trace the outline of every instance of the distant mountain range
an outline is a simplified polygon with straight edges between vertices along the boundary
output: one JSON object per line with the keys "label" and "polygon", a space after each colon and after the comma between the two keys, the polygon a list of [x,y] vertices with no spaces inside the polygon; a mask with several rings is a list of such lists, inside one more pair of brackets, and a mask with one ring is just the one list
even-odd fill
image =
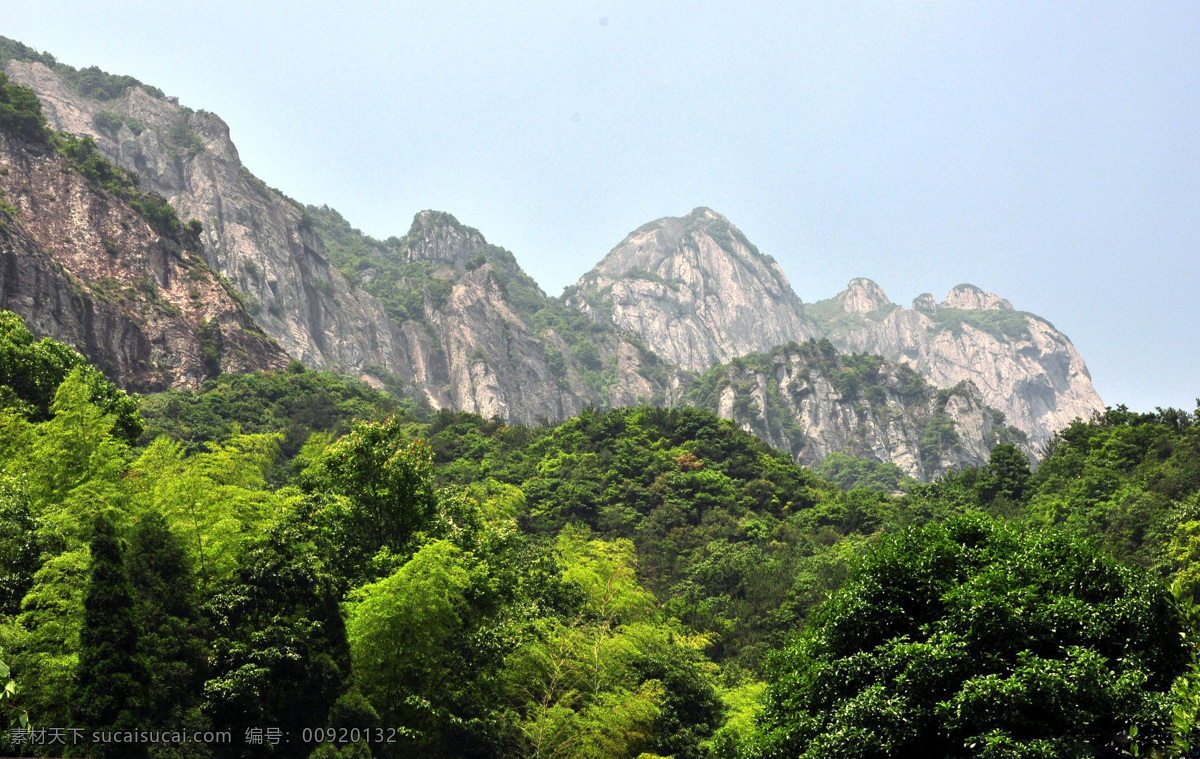
{"label": "distant mountain range", "polygon": [[151,86],[91,69],[82,72],[0,37],[0,62],[11,81],[34,90],[51,129],[92,138],[101,156],[136,174],[141,191],[163,195],[183,221],[200,221],[174,238],[139,220],[137,204],[89,179],[56,151],[0,131],[0,187],[11,212],[0,236],[0,307],[21,313],[33,331],[77,345],[118,382],[136,391],[195,385],[213,373],[277,368],[290,359],[356,376],[433,408],[460,409],[522,423],[562,420],[589,406],[694,404],[712,408],[809,464],[836,450],[895,464],[922,480],[954,467],[981,463],[997,440],[1014,440],[1031,452],[1072,419],[1103,408],[1083,360],[1067,337],[1047,322],[971,285],[959,285],[941,303],[924,294],[908,309],[891,303],[876,283],[858,278],[831,300],[803,304],[774,260],[760,252],[729,220],[707,207],[651,222],[634,231],[560,297],[549,297],[519,266],[514,256],[446,213],[422,211],[404,235],[381,241],[365,236],[329,207],[303,206],[258,179],[242,165],[226,124],[216,114],[190,110]]}

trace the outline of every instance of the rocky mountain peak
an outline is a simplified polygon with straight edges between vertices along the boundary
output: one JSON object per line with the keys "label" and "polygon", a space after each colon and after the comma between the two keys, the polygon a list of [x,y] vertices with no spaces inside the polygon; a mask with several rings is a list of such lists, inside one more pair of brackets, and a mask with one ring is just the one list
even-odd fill
{"label": "rocky mountain peak", "polygon": [[974,285],[965,283],[955,286],[940,305],[945,308],[968,310],[1000,310],[1011,311],[1015,310],[1009,301]]}
{"label": "rocky mountain peak", "polygon": [[785,275],[773,259],[760,253],[726,217],[701,206],[685,216],[660,218],[633,231],[568,293],[567,303],[597,318],[611,320],[618,328],[636,333],[658,355],[689,370],[700,370],[735,357],[816,335]]}
{"label": "rocky mountain peak", "polygon": [[850,281],[846,289],[836,297],[838,301],[847,312],[864,314],[884,310],[893,305],[882,288],[872,280],[865,278],[855,278]]}
{"label": "rocky mountain peak", "polygon": [[912,303],[912,309],[916,311],[927,312],[931,312],[937,310],[937,302],[933,295],[929,293],[922,293],[915,298]]}
{"label": "rocky mountain peak", "polygon": [[449,213],[431,210],[425,210],[416,214],[410,229],[403,239],[401,248],[405,262],[424,262],[464,269],[472,257],[487,247],[487,242],[478,230],[465,226]]}

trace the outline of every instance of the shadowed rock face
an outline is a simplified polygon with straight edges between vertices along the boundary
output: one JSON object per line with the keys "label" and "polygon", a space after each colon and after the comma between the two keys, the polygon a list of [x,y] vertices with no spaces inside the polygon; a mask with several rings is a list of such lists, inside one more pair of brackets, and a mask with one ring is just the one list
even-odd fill
{"label": "shadowed rock face", "polygon": [[758,252],[726,218],[706,208],[697,208],[685,217],[659,219],[634,231],[578,282],[567,303],[637,335],[659,356],[688,370],[699,371],[741,355],[813,337],[816,333],[778,264]]}
{"label": "shadowed rock face", "polygon": [[230,139],[228,126],[215,114],[182,108],[172,99],[155,98],[137,86],[116,100],[102,102],[81,96],[67,82],[42,64],[13,61],[5,67],[12,81],[32,88],[42,102],[44,112],[52,128],[92,137],[107,158],[138,173],[143,187],[166,197],[183,220],[195,218],[204,224],[203,246],[208,263],[243,294],[257,323],[292,356],[310,366],[354,370],[370,364],[392,368],[396,363],[399,336],[389,326],[378,303],[350,289],[326,259],[321,242],[305,222],[303,210],[246,172]]}
{"label": "shadowed rock face", "polygon": [[125,202],[92,187],[65,159],[43,146],[28,144],[0,131],[0,190],[17,213],[5,215],[0,233],[0,308],[18,313],[37,336],[48,336],[77,348],[120,386],[137,391],[163,390],[169,387],[197,387],[203,379],[218,372],[241,372],[286,367],[286,353],[261,332],[205,262],[199,251],[158,234]]}
{"label": "shadowed rock face", "polygon": [[813,305],[808,312],[816,316],[824,334],[839,350],[872,353],[909,365],[939,387],[951,387],[968,380],[978,389],[985,403],[1003,412],[1008,423],[1026,432],[1038,446],[1077,417],[1086,419],[1104,406],[1093,385],[1084,361],[1069,339],[1046,321],[1030,313],[1016,311],[1008,301],[971,285],[957,285],[940,305],[927,293],[916,298],[912,308],[863,309],[856,306],[862,302],[863,280],[854,280],[840,296]]}

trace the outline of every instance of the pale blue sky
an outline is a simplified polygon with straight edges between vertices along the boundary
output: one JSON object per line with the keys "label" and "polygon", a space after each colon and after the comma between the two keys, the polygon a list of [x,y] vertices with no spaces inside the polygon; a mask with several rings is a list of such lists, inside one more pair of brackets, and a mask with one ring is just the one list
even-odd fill
{"label": "pale blue sky", "polygon": [[421,208],[447,210],[509,249],[551,295],[573,281],[638,224],[706,204],[725,214],[763,250],[780,261],[801,299],[831,297],[854,275],[875,278],[898,303],[969,280],[1047,318],[1070,336],[1085,357],[1104,400],[1146,410],[1162,404],[1193,408],[1200,386],[1200,72],[1199,3],[765,3],[758,5],[672,2],[408,3],[41,1],[0,6],[0,32],[70,62],[133,75],[227,119],[245,164],[267,182],[304,202],[330,204],[371,235],[402,234]]}

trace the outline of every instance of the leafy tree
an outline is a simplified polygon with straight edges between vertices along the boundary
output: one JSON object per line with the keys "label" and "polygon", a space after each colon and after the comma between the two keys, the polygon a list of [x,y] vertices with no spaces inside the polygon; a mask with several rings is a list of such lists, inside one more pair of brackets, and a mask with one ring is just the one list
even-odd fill
{"label": "leafy tree", "polygon": [[994,504],[1002,499],[1011,504],[1021,504],[1025,502],[1030,490],[1032,477],[1028,459],[1014,444],[998,444],[991,451],[988,462],[979,472],[976,487],[981,502],[985,504]]}
{"label": "leafy tree", "polygon": [[358,423],[349,434],[327,447],[303,474],[302,481],[307,490],[345,496],[353,508],[344,518],[348,539],[343,549],[357,553],[360,567],[381,550],[398,556],[404,554],[413,539],[435,514],[438,501],[433,487],[431,455],[428,448],[418,440],[410,440],[401,421],[393,416],[382,422]]}
{"label": "leafy tree", "polygon": [[46,338],[36,341],[19,316],[9,311],[0,311],[0,406],[14,406],[23,412],[33,421],[43,421],[52,417],[52,405],[59,387],[73,371],[78,371],[88,399],[104,412],[115,417],[114,430],[118,436],[128,442],[135,441],[142,431],[142,424],[135,400],[119,389],[96,369],[88,364],[82,355],[59,342]]}
{"label": "leafy tree", "polygon": [[812,625],[775,660],[764,720],[763,757],[1077,756],[1112,750],[1130,728],[1137,728],[1142,746],[1166,746],[1171,709],[1168,691],[1187,661],[1179,612],[1163,585],[1104,556],[1086,542],[1062,532],[1023,532],[974,516],[908,530],[883,542],[870,556],[861,572],[817,613]]}
{"label": "leafy tree", "polygon": [[446,651],[454,636],[462,634],[471,577],[463,552],[445,540],[427,544],[393,575],[356,591],[350,598],[347,625],[355,682],[386,724],[402,727],[414,747],[430,749],[428,697],[445,688],[447,679],[467,676],[446,667]]}
{"label": "leafy tree", "polygon": [[180,446],[164,438],[156,439],[130,467],[135,479],[131,488],[134,501],[148,510],[162,512],[170,526],[184,536],[190,562],[196,568],[202,588],[213,588],[233,574],[244,552],[247,534],[264,529],[280,508],[279,497],[267,487],[266,475],[275,462],[278,450],[276,435],[236,435],[222,444],[210,444],[207,451],[184,457]]}
{"label": "leafy tree", "polygon": [[[293,742],[276,747],[275,756],[303,757],[309,749],[297,739],[303,729],[326,725],[329,709],[343,691],[349,668],[349,655],[335,578],[330,575],[314,542],[312,525],[290,514],[253,543],[241,559],[236,579],[206,602],[204,612],[212,631],[212,677],[205,683],[203,711],[214,725],[223,726],[239,736],[252,727],[276,726],[293,737]],[[267,755],[269,745],[247,747],[250,756]]]}
{"label": "leafy tree", "polygon": [[18,471],[28,478],[28,491],[35,505],[35,515],[46,523],[46,528],[77,539],[85,533],[88,525],[105,505],[116,505],[121,501],[122,473],[128,457],[128,449],[124,442],[113,435],[117,418],[92,402],[85,373],[77,367],[70,372],[58,388],[52,406],[53,418],[35,427],[32,443]]}
{"label": "leafy tree", "polygon": [[[89,730],[131,731],[143,727],[147,708],[149,674],[139,640],[140,631],[125,565],[121,543],[109,518],[100,514],[94,522],[88,583],[84,600],[83,624],[80,631],[79,661],[72,703],[74,723]],[[93,749],[105,756],[132,757],[146,755],[145,745],[98,744]]]}
{"label": "leafy tree", "polygon": [[830,453],[814,470],[821,477],[847,491],[862,488],[888,493],[901,490],[914,482],[895,464],[850,456],[844,453],[835,451]]}
{"label": "leafy tree", "polygon": [[42,113],[39,101],[32,89],[9,82],[8,76],[0,71],[0,128],[24,140],[43,143],[46,141],[46,121]]}
{"label": "leafy tree", "polygon": [[33,585],[33,578],[41,563],[40,556],[42,544],[36,532],[36,525],[28,498],[12,481],[0,480],[0,615],[13,615],[19,611],[21,600]]}
{"label": "leafy tree", "polygon": [[148,428],[142,439],[146,443],[164,434],[183,443],[188,451],[202,450],[204,443],[221,442],[234,434],[234,427],[245,433],[282,433],[281,450],[287,456],[295,455],[314,431],[341,434],[347,431],[354,420],[378,420],[398,411],[403,403],[360,382],[328,372],[309,371],[298,363],[285,372],[266,372],[254,374],[224,374],[213,380],[206,381],[200,391],[175,390],[140,397],[141,412]]}
{"label": "leafy tree", "polygon": [[41,724],[66,725],[71,724],[70,701],[65,696],[73,692],[74,678],[80,650],[80,632],[83,622],[83,600],[88,580],[88,553],[86,547],[61,553],[45,562],[35,575],[33,586],[22,602],[22,611],[15,620],[0,626],[0,644],[12,657],[10,663],[21,675],[23,704]]}

